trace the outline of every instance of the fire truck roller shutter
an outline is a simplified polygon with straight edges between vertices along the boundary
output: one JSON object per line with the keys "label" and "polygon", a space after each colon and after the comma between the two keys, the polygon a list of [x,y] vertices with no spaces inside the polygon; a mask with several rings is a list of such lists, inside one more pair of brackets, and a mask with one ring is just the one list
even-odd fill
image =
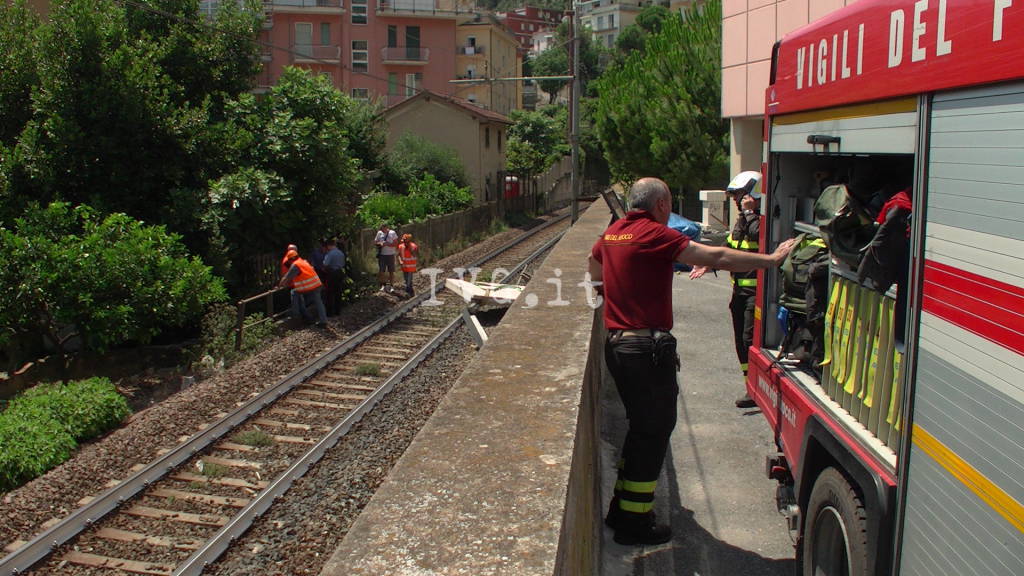
{"label": "fire truck roller shutter", "polygon": [[1021,432],[1024,410],[1024,245],[1024,82],[937,94],[933,97],[927,178],[921,315],[901,559],[901,574],[1024,574],[1024,436]]}

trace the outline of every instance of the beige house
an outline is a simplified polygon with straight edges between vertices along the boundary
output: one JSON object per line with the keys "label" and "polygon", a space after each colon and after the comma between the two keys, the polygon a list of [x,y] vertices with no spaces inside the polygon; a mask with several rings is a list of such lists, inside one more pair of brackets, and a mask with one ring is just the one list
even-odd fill
{"label": "beige house", "polygon": [[480,107],[462,99],[443,95],[424,90],[415,96],[387,109],[384,116],[388,126],[387,149],[391,150],[404,133],[410,132],[437,144],[454,149],[462,161],[478,203],[497,199],[502,188],[499,178],[505,167],[505,146],[507,138],[507,129],[512,123],[506,116]]}
{"label": "beige house", "polygon": [[[522,76],[522,57],[516,36],[510,31],[492,14],[478,14],[474,21],[463,23],[456,27],[455,67],[457,79],[489,78],[494,79],[518,77]],[[454,95],[486,109],[507,115],[513,110],[522,108],[522,81],[495,81],[491,82],[454,84]]]}

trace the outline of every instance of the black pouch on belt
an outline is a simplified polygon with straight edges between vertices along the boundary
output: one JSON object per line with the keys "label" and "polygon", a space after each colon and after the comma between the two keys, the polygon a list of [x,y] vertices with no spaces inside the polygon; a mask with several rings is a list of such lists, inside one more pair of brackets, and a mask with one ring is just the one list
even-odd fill
{"label": "black pouch on belt", "polygon": [[653,338],[652,361],[655,366],[668,365],[674,365],[678,372],[681,366],[680,359],[677,353],[676,346],[677,341],[671,333],[660,331],[654,331]]}

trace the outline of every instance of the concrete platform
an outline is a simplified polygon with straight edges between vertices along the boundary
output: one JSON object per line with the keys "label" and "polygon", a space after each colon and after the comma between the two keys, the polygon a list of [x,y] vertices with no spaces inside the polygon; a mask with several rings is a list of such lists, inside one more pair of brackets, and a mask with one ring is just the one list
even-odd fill
{"label": "concrete platform", "polygon": [[732,401],[742,393],[727,310],[730,291],[727,275],[694,281],[677,274],[674,286],[676,333],[683,362],[678,422],[658,490],[657,513],[672,523],[674,541],[651,548],[617,546],[601,521],[614,481],[614,464],[624,430],[624,414],[602,360],[603,329],[580,288],[590,247],[610,220],[606,205],[592,205],[539,269],[525,291],[418,436],[327,563],[322,575],[604,575],[780,575],[793,573],[792,548],[783,520],[773,506],[774,483],[763,476],[763,456],[774,444],[761,414],[735,408]]}

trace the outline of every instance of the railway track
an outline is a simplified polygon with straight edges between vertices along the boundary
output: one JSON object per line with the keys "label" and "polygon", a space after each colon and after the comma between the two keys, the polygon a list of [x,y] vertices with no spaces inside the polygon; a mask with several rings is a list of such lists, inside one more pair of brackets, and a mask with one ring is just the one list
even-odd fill
{"label": "railway track", "polygon": [[[42,573],[60,573],[72,568],[78,573],[198,574],[233,544],[252,524],[395,386],[459,326],[464,302],[447,294],[441,303],[428,292],[400,306],[232,411],[98,496],[0,561],[0,574],[20,574],[34,568]],[[563,217],[535,230],[469,265],[517,270],[511,263],[535,258],[554,244],[551,240],[539,249],[524,243],[565,221]]]}

